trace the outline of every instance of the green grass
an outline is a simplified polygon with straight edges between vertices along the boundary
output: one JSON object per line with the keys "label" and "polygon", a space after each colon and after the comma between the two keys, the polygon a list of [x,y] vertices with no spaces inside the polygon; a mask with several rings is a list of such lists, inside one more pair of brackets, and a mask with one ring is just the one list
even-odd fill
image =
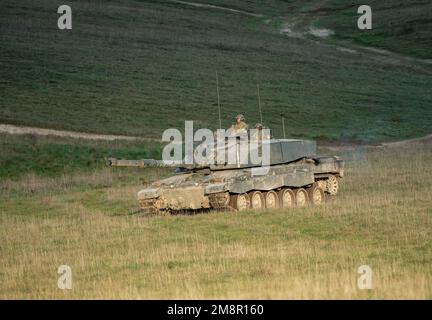
{"label": "green grass", "polygon": [[[428,147],[399,150],[366,150],[362,161],[350,162],[337,199],[322,206],[258,212],[200,214],[191,216],[145,217],[132,214],[137,208],[136,193],[141,187],[132,180],[122,182],[114,175],[107,185],[95,185],[63,190],[62,184],[45,192],[25,194],[12,190],[0,193],[0,234],[2,263],[0,267],[0,298],[109,298],[129,299],[134,298],[252,298],[281,299],[285,298],[358,299],[432,299],[431,192],[431,172],[432,150]],[[68,291],[57,290],[57,267],[64,264],[71,266],[73,274],[73,289]],[[368,264],[373,270],[373,289],[364,291],[356,287],[358,276],[357,267]],[[158,177],[149,171],[143,171],[144,184]],[[39,184],[46,184],[50,178],[39,178]],[[110,174],[101,172],[103,178]]]}
{"label": "green grass", "polygon": [[153,158],[160,159],[161,155],[162,145],[158,143],[142,142],[100,142],[62,138],[43,137],[33,136],[16,136],[0,134],[0,173],[0,179],[11,178],[15,179],[23,175],[31,173],[41,176],[57,176],[65,174],[71,174],[78,171],[90,173],[105,166],[106,158],[113,157],[130,159]]}
{"label": "green grass", "polygon": [[[282,135],[280,115],[285,114],[288,136],[312,138],[320,137],[343,140],[391,140],[428,134],[432,123],[430,66],[395,65],[371,58],[368,54],[352,55],[338,51],[335,47],[302,39],[293,39],[280,34],[274,23],[264,23],[271,15],[278,24],[286,16],[300,12],[310,14],[322,7],[313,1],[306,8],[299,2],[270,2],[268,6],[260,2],[238,1],[235,7],[256,12],[262,10],[267,16],[260,18],[213,9],[199,8],[163,1],[112,1],[101,4],[78,1],[73,2],[73,31],[60,31],[56,26],[58,3],[52,0],[15,2],[7,0],[0,3],[0,122],[89,132],[126,134],[159,137],[164,129],[172,127],[182,128],[185,120],[194,120],[196,127],[217,128],[217,108],[215,70],[219,72],[223,127],[228,127],[237,113],[244,113],[251,124],[259,121],[255,74],[259,75],[264,121],[278,137]],[[334,14],[339,18],[339,3],[328,2],[330,20]],[[421,46],[414,39],[406,50],[422,50],[429,45]],[[215,4],[231,4],[214,0]],[[430,36],[430,28],[424,30]]]}
{"label": "green grass", "polygon": [[[234,2],[227,0],[201,0],[197,2],[230,7],[254,13],[261,13],[273,18],[296,17],[300,16],[309,23],[334,30],[338,38],[346,40],[353,40],[361,44],[379,47],[404,54],[421,58],[432,59],[432,19],[430,13],[432,9],[432,3],[427,0],[406,1],[400,0],[394,0],[384,1],[374,0],[366,2],[358,0],[353,1],[337,0],[326,1],[314,0],[305,2],[296,0],[286,1],[277,0],[267,1],[246,1],[242,0]],[[359,31],[357,27],[358,14],[357,13],[358,6],[368,4],[372,9],[373,19],[373,29],[368,31]]]}
{"label": "green grass", "polygon": [[432,9],[432,3],[426,0],[414,1],[391,0],[393,1],[369,1],[367,4],[371,6],[373,15],[373,26],[372,30],[358,32],[357,27],[357,20],[360,15],[357,12],[357,7],[365,3],[361,1],[354,1],[351,5],[345,6],[340,6],[345,1],[333,1],[328,4],[322,6],[321,11],[330,10],[324,17],[318,19],[318,23],[334,30],[338,38],[353,40],[361,44],[377,47],[415,57],[432,59],[432,42],[431,38],[432,28],[432,19],[430,13]]}
{"label": "green grass", "polygon": [[[182,128],[184,120],[195,120],[195,127],[217,128],[216,69],[219,74],[223,126],[228,126],[236,113],[244,113],[251,124],[259,121],[255,80],[258,73],[265,124],[281,137],[280,114],[285,116],[288,136],[325,139],[380,141],[414,137],[429,134],[432,121],[431,65],[389,59],[373,53],[350,54],[336,49],[340,46],[349,47],[356,43],[375,46],[414,57],[431,58],[430,2],[372,1],[375,29],[370,32],[355,32],[354,3],[338,1],[200,1],[265,15],[259,18],[216,9],[198,8],[167,1],[73,1],[73,31],[61,31],[56,28],[58,3],[52,0],[30,1],[3,0],[0,5],[0,122],[88,132],[139,135],[158,138],[165,128]],[[432,154],[430,147],[398,150],[372,150],[343,154],[348,166],[337,200],[322,206],[258,212],[197,214],[192,216],[142,217],[137,212],[136,192],[150,182],[170,175],[169,169],[105,168],[105,157],[134,158],[160,158],[162,144],[145,142],[108,142],[0,134],[0,298],[373,298],[432,298],[431,171]],[[305,28],[310,24],[335,30],[334,39],[291,38],[279,33],[282,24],[297,18]],[[369,264],[373,271],[373,290],[367,292],[356,289],[358,265]],[[64,263],[73,267],[73,291],[57,290],[57,268]]]}

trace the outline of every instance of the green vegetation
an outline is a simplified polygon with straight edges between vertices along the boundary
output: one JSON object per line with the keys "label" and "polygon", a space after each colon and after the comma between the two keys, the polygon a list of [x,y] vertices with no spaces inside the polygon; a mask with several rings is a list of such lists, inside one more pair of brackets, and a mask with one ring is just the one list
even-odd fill
{"label": "green vegetation", "polygon": [[76,171],[91,171],[105,166],[105,160],[110,157],[114,157],[131,159],[152,158],[160,158],[162,149],[161,144],[157,143],[141,142],[99,142],[72,139],[31,136],[20,136],[0,135],[0,174],[0,178],[16,178],[20,176],[31,172],[38,175],[45,176],[53,176],[72,173]]}
{"label": "green vegetation", "polygon": [[[195,127],[217,128],[216,70],[219,75],[223,126],[229,126],[234,115],[243,113],[251,125],[259,120],[256,84],[258,75],[265,123],[276,136],[282,136],[280,116],[284,115],[288,136],[323,139],[374,141],[402,139],[430,134],[432,119],[432,65],[416,58],[431,58],[431,3],[421,0],[406,2],[399,0],[369,2],[374,10],[374,31],[365,32],[354,31],[357,1],[262,1],[196,0],[204,3],[229,7],[247,13],[183,4],[173,1],[73,1],[73,31],[57,30],[58,2],[51,0],[0,1],[0,122],[85,132],[120,134],[159,138],[165,128],[182,128],[185,120],[194,120]],[[197,214],[192,216],[144,217],[137,214],[136,192],[145,184],[169,175],[169,169],[106,168],[104,158],[161,158],[160,142],[105,142],[62,138],[0,135],[0,298],[432,298],[432,209],[432,150],[429,146],[399,150],[362,149],[358,154],[344,154],[348,167],[337,199],[322,206],[258,212]],[[357,290],[357,267],[365,263],[373,268],[373,291]],[[57,290],[58,265],[71,265],[73,273],[73,291]],[[333,29],[336,36],[320,39],[305,32],[311,27]],[[302,32],[298,38],[280,31],[291,22]],[[366,50],[357,44],[388,49],[408,56]]]}
{"label": "green vegetation", "polygon": [[[239,9],[264,13],[263,18],[216,9],[203,8],[167,1],[109,1],[99,2],[73,1],[73,31],[57,30],[57,2],[50,0],[16,2],[5,0],[0,3],[0,122],[88,132],[124,134],[158,137],[164,129],[172,127],[182,128],[185,120],[194,120],[196,127],[216,128],[218,122],[215,71],[219,73],[223,126],[229,126],[235,113],[244,113],[252,125],[259,120],[257,104],[256,73],[259,79],[265,123],[272,128],[276,136],[282,135],[280,114],[285,114],[288,135],[293,137],[324,138],[343,140],[390,140],[430,134],[432,93],[431,66],[377,57],[376,53],[354,54],[343,52],[325,42],[291,38],[280,33],[281,23],[300,12],[309,19],[315,13],[339,33],[345,26],[346,16],[338,1],[320,5],[315,0],[303,6],[303,2],[261,1],[239,1],[233,6]],[[395,45],[427,55],[431,41],[408,40]],[[388,34],[388,29],[381,29],[378,17],[375,21],[377,29],[366,42],[376,41],[379,36]],[[422,18],[430,4],[419,5],[415,3],[411,13]],[[231,1],[210,1],[215,4],[231,6]],[[430,40],[430,29],[425,20],[424,31]],[[378,42],[392,42],[391,37]],[[385,5],[376,3],[378,9]],[[397,12],[390,8],[385,12]]]}
{"label": "green vegetation", "polygon": [[[197,214],[193,216],[147,217],[130,214],[137,209],[136,194],[140,187],[136,184],[121,183],[107,171],[98,172],[107,184],[84,189],[74,188],[64,190],[61,180],[45,192],[23,194],[10,188],[0,194],[0,254],[2,258],[0,269],[0,298],[184,298],[289,298],[432,299],[432,219],[432,172],[430,168],[432,149],[427,147],[418,149],[365,151],[362,161],[350,162],[337,199],[322,206],[258,212]],[[64,264],[71,266],[73,274],[73,289],[62,291],[57,288],[57,268]],[[356,286],[358,277],[357,268],[366,263],[373,271],[373,290],[358,290]],[[155,179],[154,170],[143,170],[144,183]],[[32,183],[53,184],[51,178],[40,178]]]}
{"label": "green vegetation", "polygon": [[325,26],[335,31],[338,38],[352,40],[364,45],[368,45],[381,48],[411,56],[432,59],[432,18],[430,12],[432,12],[432,4],[429,0],[408,1],[398,0],[384,1],[374,0],[367,3],[373,9],[373,29],[365,32],[359,32],[356,29],[358,16],[356,8],[365,3],[361,1],[353,1],[347,6],[345,1],[332,1],[321,6],[318,12],[324,12],[324,15],[318,19],[318,24]]}
{"label": "green vegetation", "polygon": [[[373,46],[421,58],[432,58],[432,19],[430,13],[432,9],[432,3],[427,0],[406,1],[402,0],[389,0],[385,1],[373,0],[365,2],[360,0],[347,1],[343,0],[335,0],[325,1],[315,0],[309,1],[293,0],[249,1],[241,0],[233,2],[228,0],[199,0],[197,2],[229,7],[254,13],[260,13],[273,18],[300,18],[313,25],[328,28],[334,31],[337,38],[347,40],[353,40],[361,44]],[[372,8],[373,16],[373,30],[360,32],[357,28],[357,20],[360,15],[357,12],[358,6],[368,4]]]}

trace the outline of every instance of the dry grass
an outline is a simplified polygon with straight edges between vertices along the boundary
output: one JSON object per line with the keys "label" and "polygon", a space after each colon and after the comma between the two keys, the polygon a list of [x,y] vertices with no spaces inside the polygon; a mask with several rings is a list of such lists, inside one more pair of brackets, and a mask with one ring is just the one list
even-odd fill
{"label": "dry grass", "polygon": [[[0,298],[110,298],[293,298],[380,299],[401,298],[432,299],[432,247],[431,243],[432,185],[432,150],[428,148],[416,149],[367,151],[362,154],[361,161],[348,161],[347,175],[337,200],[320,207],[299,208],[288,211],[277,211],[203,214],[192,216],[155,217],[149,218],[128,214],[136,205],[134,196],[137,186],[112,184],[108,187],[99,186],[30,195],[16,195],[12,192],[2,195],[0,205],[1,233]],[[357,266],[369,264],[373,271],[373,290],[357,290]],[[57,288],[57,267],[63,264],[70,265],[73,272],[73,289],[62,291]]]}

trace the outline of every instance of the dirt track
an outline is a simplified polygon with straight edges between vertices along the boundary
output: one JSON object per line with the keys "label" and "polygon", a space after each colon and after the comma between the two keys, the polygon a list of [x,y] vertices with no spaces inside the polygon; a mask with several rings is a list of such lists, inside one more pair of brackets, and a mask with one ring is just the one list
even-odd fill
{"label": "dirt track", "polygon": [[227,7],[213,5],[194,2],[185,1],[177,0],[171,0],[171,2],[196,7],[202,8],[215,9],[227,11],[235,13],[237,13],[249,16],[258,17],[262,17],[265,15],[259,14],[258,14],[242,10],[239,10]]}
{"label": "dirt track", "polygon": [[416,145],[432,145],[432,134],[430,134],[423,137],[412,139],[398,141],[394,142],[386,143],[381,144],[382,147],[406,147]]}
{"label": "dirt track", "polygon": [[[0,133],[4,133],[16,135],[28,135],[30,134],[44,136],[50,136],[74,138],[78,139],[111,141],[118,140],[123,140],[134,141],[138,140],[155,141],[159,141],[158,139],[146,138],[133,136],[113,135],[98,134],[79,132],[58,130],[14,125],[6,124],[0,124]],[[323,142],[319,145],[330,150],[339,151],[346,151],[353,150],[359,147],[380,148],[401,148],[416,145],[432,145],[432,133],[423,137],[386,143],[364,145],[354,142],[342,144],[337,142],[329,143]]]}
{"label": "dirt track", "polygon": [[432,145],[432,134],[430,134],[425,136],[417,138],[403,140],[391,142],[384,143],[366,144],[356,143],[358,142],[341,143],[336,141],[332,142],[325,142],[319,143],[320,146],[333,151],[351,151],[356,150],[360,148],[405,148],[414,146],[427,145]]}
{"label": "dirt track", "polygon": [[107,141],[122,140],[127,140],[131,141],[138,140],[151,140],[145,138],[129,136],[115,135],[96,134],[80,132],[58,130],[41,128],[33,127],[10,125],[11,124],[0,124],[0,133],[5,133],[17,135],[28,135],[30,134],[44,136],[48,136],[67,137],[80,139],[95,140],[103,140]]}

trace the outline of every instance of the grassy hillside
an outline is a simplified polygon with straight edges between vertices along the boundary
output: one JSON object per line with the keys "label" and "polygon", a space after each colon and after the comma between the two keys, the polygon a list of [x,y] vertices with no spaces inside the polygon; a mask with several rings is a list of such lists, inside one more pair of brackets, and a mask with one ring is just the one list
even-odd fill
{"label": "grassy hillside", "polygon": [[[240,1],[234,5],[227,1],[211,1],[215,4],[230,5],[239,9],[265,13],[262,18],[223,10],[195,7],[169,1],[106,1],[102,2],[73,1],[73,31],[57,30],[57,2],[52,0],[19,1],[4,0],[0,5],[0,122],[71,130],[159,137],[163,130],[170,127],[183,127],[183,120],[194,120],[197,127],[217,127],[215,71],[219,71],[223,125],[228,126],[237,113],[244,113],[252,125],[259,120],[256,86],[256,73],[259,78],[265,123],[272,128],[275,134],[281,136],[280,114],[285,114],[288,135],[296,137],[325,138],[348,140],[388,140],[429,134],[432,121],[431,66],[384,59],[377,53],[353,53],[339,51],[336,45],[289,37],[280,33],[280,25],[288,15],[304,12],[308,16],[317,9],[324,25],[331,21],[335,31],[344,29],[348,17],[337,2],[326,2],[321,6],[314,0],[305,8],[300,1],[288,2],[272,1],[265,5],[260,2]],[[429,40],[420,43],[415,39],[409,44],[400,41],[400,46],[428,57]],[[427,10],[408,11],[421,20]],[[431,34],[426,20],[424,33]],[[411,8],[424,8],[416,3]],[[343,37],[355,37],[346,32]]]}
{"label": "grassy hillside", "polygon": [[373,30],[362,32],[358,32],[357,27],[357,19],[361,15],[357,14],[357,9],[361,4],[367,4],[363,1],[345,1],[328,1],[312,10],[308,10],[311,15],[318,15],[315,24],[319,26],[324,26],[335,31],[335,36],[340,39],[347,40],[352,40],[357,43],[389,50],[411,56],[430,59],[432,58],[432,18],[430,12],[432,12],[432,3],[426,0],[410,1],[397,0],[385,1],[374,0],[366,2],[372,8],[373,18]]}
{"label": "grassy hillside", "polygon": [[[294,0],[249,1],[241,0],[237,1],[221,0],[201,0],[197,2],[233,8],[250,12],[263,14],[272,18],[296,18],[305,22],[310,25],[328,28],[334,31],[337,38],[347,40],[353,40],[361,44],[368,45],[422,58],[432,58],[432,18],[430,14],[432,10],[432,3],[427,0],[404,1],[400,0],[389,0],[385,1],[373,0],[365,2],[360,0],[347,1],[343,0],[312,0],[308,1]],[[372,8],[373,18],[373,29],[369,31],[359,32],[357,28],[357,20],[360,15],[357,12],[357,8],[365,3]]]}
{"label": "grassy hillside", "polygon": [[[61,180],[37,179],[31,183],[45,186],[35,193],[25,192],[11,184],[0,193],[0,253],[2,260],[0,267],[0,298],[7,298],[286,298],[387,298],[432,299],[432,248],[431,244],[432,216],[431,170],[432,150],[428,148],[385,151],[365,151],[361,161],[349,163],[347,173],[336,201],[321,206],[272,211],[256,212],[202,214],[193,216],[143,217],[129,214],[137,208],[135,195],[139,185],[131,186],[134,178],[123,176],[123,182],[112,178],[115,172],[99,171],[99,176],[81,177],[81,184],[91,183],[92,188],[65,188]],[[64,264],[70,265],[73,273],[73,289],[68,291],[57,290],[57,268]],[[372,268],[373,290],[358,290],[356,286],[358,277],[357,268],[365,263]],[[147,170],[142,177],[146,183],[158,176]]]}

